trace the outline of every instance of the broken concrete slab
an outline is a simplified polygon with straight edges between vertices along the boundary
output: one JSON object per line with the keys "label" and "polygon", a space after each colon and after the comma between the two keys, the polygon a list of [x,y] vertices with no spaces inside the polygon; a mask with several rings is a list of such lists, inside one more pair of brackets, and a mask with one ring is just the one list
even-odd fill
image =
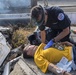
{"label": "broken concrete slab", "polygon": [[5,38],[2,34],[1,32],[0,34],[0,66],[1,66],[3,62],[9,53],[10,51],[10,49],[7,45],[6,39]]}

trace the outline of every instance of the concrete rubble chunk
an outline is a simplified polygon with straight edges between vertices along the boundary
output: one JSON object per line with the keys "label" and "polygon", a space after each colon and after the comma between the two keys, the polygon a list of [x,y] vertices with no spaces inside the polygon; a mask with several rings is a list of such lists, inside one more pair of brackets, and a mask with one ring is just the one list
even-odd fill
{"label": "concrete rubble chunk", "polygon": [[10,51],[10,49],[7,45],[5,37],[1,34],[3,33],[0,33],[0,66],[1,66],[3,62],[9,53]]}

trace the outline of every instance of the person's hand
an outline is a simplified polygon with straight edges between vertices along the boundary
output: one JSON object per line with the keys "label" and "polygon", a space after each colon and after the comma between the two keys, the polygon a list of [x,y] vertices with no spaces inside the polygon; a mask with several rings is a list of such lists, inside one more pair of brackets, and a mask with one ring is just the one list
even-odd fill
{"label": "person's hand", "polygon": [[45,49],[49,48],[50,47],[54,44],[53,40],[50,40],[46,45],[44,48]]}

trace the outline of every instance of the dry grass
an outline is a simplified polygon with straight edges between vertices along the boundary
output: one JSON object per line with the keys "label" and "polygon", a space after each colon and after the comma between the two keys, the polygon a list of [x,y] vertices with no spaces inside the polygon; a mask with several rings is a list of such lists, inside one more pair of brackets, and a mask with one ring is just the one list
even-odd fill
{"label": "dry grass", "polygon": [[35,29],[35,27],[28,27],[24,28],[20,28],[14,32],[13,31],[12,40],[12,44],[13,48],[15,48],[23,44],[28,43],[28,41],[27,36],[31,34],[32,34]]}

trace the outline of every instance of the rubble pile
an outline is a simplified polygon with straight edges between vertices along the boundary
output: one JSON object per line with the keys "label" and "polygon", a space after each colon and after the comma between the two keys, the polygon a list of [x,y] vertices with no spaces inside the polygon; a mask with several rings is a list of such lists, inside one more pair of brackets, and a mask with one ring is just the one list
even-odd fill
{"label": "rubble pile", "polygon": [[24,28],[26,27],[22,28],[17,26],[18,27],[13,26],[15,27],[2,27],[1,25],[0,30],[0,35],[1,33],[0,37],[0,41],[1,39],[0,44],[0,75],[9,75],[9,73],[11,70],[12,69],[13,71],[13,67],[16,62],[22,57],[20,57],[22,54],[22,50],[24,49],[22,49],[24,44],[28,43],[27,36],[32,33],[32,31],[36,28],[34,27],[35,28],[28,27]]}

